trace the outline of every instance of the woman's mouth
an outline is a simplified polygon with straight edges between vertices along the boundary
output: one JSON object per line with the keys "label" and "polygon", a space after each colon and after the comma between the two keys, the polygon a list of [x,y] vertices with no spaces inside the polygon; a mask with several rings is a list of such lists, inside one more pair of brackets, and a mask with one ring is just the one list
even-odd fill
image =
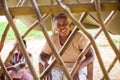
{"label": "woman's mouth", "polygon": [[62,33],[66,33],[67,30],[63,29],[65,30],[61,30]]}

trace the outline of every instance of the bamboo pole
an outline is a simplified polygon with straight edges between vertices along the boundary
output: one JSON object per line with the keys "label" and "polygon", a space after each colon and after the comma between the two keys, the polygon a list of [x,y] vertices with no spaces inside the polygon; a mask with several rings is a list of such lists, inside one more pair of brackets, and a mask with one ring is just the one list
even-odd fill
{"label": "bamboo pole", "polygon": [[[18,45],[18,43],[16,43],[13,48],[10,52],[6,60],[5,61],[5,62],[6,67],[8,63],[12,57],[12,56],[14,53]],[[35,26],[30,26],[32,27],[28,27],[30,28],[26,31],[22,37],[23,40],[28,34]],[[37,25],[38,23],[38,21],[36,21],[32,24]]]}
{"label": "bamboo pole", "polygon": [[[109,17],[107,18],[109,19],[104,20],[107,22],[104,22],[105,26],[107,26],[107,24],[111,21],[109,20],[113,20],[111,19],[118,13],[116,11],[112,11]],[[115,58],[111,63],[107,71],[109,73],[115,64],[118,59],[117,58],[116,56]],[[101,79],[102,80],[104,79],[104,75]]]}
{"label": "bamboo pole", "polygon": [[[115,16],[115,14],[118,12],[114,11],[111,11],[111,12],[107,18],[106,18],[104,22],[104,23],[106,27]],[[107,72],[111,72],[110,71],[116,62],[117,60],[117,59],[116,57],[108,69]],[[97,33],[94,37],[96,39],[98,36],[102,31],[102,29],[100,28]],[[91,43],[89,43],[87,48],[85,49],[86,51],[88,47],[89,48]],[[81,53],[85,54],[83,53],[87,53],[84,51],[82,52]],[[77,62],[76,62],[74,66],[77,65]],[[83,55],[82,54],[82,56],[83,56]],[[80,56],[80,58],[81,58],[81,57]],[[79,58],[78,57],[78,59],[79,59]],[[78,61],[78,60],[77,59],[77,61]],[[102,77],[102,79],[103,79],[103,78]]]}
{"label": "bamboo pole", "polygon": [[[0,53],[4,45],[5,39],[10,28],[10,27],[9,23],[8,23],[5,30],[1,39],[0,49]],[[22,6],[25,0],[23,0],[21,3],[21,0],[19,0],[18,4],[15,6],[18,7]],[[13,18],[14,20],[14,17]]]}
{"label": "bamboo pole", "polygon": [[[2,49],[3,48],[6,37],[8,32],[10,28],[10,27],[9,23],[8,23],[5,29],[0,42],[0,53]],[[21,0],[19,0],[18,5],[17,3],[16,7],[19,7],[23,5],[19,3],[21,3]],[[0,73],[1,76],[2,72],[2,70]],[[25,2],[23,1],[22,1],[23,3]],[[14,20],[14,17],[13,18]],[[1,70],[1,69],[0,68],[0,70]]]}
{"label": "bamboo pole", "polygon": [[[22,40],[23,39],[28,35],[30,31],[34,29],[38,23],[38,20],[36,20],[28,29],[22,36]],[[16,49],[16,48],[18,45],[18,43],[16,43],[12,50],[10,52],[6,60],[5,59],[5,63],[6,67],[11,58],[13,54]],[[44,15],[42,17],[44,21],[48,16],[51,16],[49,15]]]}
{"label": "bamboo pole", "polygon": [[[78,29],[75,27],[71,34],[66,41],[66,42],[63,46],[59,52],[60,55],[62,56],[62,55],[69,44],[72,39],[74,38],[75,32],[74,30]],[[56,59],[54,59],[52,63],[44,70],[45,71],[41,73],[40,77],[42,80],[45,76],[46,75],[49,73],[56,63]],[[85,14],[84,12],[81,16],[80,20],[83,24],[83,22],[87,16],[88,15],[87,11]],[[91,0],[91,4],[93,1],[95,0]],[[73,37],[72,38],[72,36],[73,36]]]}
{"label": "bamboo pole", "polygon": [[[14,53],[18,45],[18,43],[16,43],[13,48],[10,52],[4,63],[5,65],[6,67],[8,63],[12,57],[12,56]],[[38,20],[36,20],[28,29],[22,36],[22,40],[23,39],[28,35],[30,31],[34,29],[38,23]],[[43,15],[42,17],[44,20],[49,16],[51,15]],[[0,72],[1,75],[3,73],[1,72]],[[1,69],[0,68],[0,70],[1,70]]]}
{"label": "bamboo pole", "polygon": [[3,72],[6,76],[7,80],[12,80],[12,79],[8,73],[6,68],[3,63],[1,58],[1,54],[0,57],[0,62],[1,68]]}
{"label": "bamboo pole", "polygon": [[[108,76],[106,71],[102,60],[98,49],[92,36],[85,30],[83,25],[77,21],[73,15],[72,16],[71,12],[67,6],[63,5],[61,1],[59,0],[57,0],[58,5],[60,5],[62,10],[67,14],[78,27],[78,28],[82,30],[84,34],[88,37],[92,44],[94,48],[96,54],[99,62],[100,64],[100,66],[102,69],[103,74],[107,76],[107,79],[109,79],[109,76]],[[77,69],[73,70],[72,77],[74,76],[76,70]]]}
{"label": "bamboo pole", "polygon": [[[110,65],[107,71],[109,73],[114,66],[118,59],[117,58],[116,56],[115,59],[113,61]],[[103,80],[104,80],[104,76],[100,79]]]}
{"label": "bamboo pole", "polygon": [[10,28],[9,24],[8,24],[5,29],[0,42],[0,53],[2,49],[3,48],[6,37],[8,32]]}
{"label": "bamboo pole", "polygon": [[[34,29],[38,23],[38,20],[36,20],[28,29],[22,36],[22,40],[23,39],[28,35],[30,31]],[[18,45],[18,43],[16,43],[12,50],[10,52],[7,58],[8,59],[6,59],[4,64],[7,66],[8,63],[12,57],[12,56]],[[46,20],[47,17],[51,15],[44,15],[42,16],[43,20]],[[0,68],[0,70],[1,70],[1,69]]]}
{"label": "bamboo pole", "polygon": [[[2,49],[3,48],[6,37],[8,32],[10,28],[10,27],[9,23],[8,23],[2,36],[1,40],[0,49],[0,53]],[[18,7],[22,6],[25,0],[22,1],[20,0],[19,1],[16,6],[17,7]],[[14,20],[14,15],[13,18]]]}
{"label": "bamboo pole", "polygon": [[39,80],[38,76],[37,75],[31,62],[29,57],[25,48],[25,45],[23,43],[22,38],[21,38],[19,33],[13,21],[7,6],[6,1],[7,0],[2,0],[2,4],[1,4],[4,10],[6,17],[8,20],[14,32],[20,46],[24,54],[23,54],[25,58],[31,72],[35,80]]}
{"label": "bamboo pole", "polygon": [[[106,19],[105,18],[104,24],[107,26],[114,17],[115,17],[116,11],[111,11],[111,12]],[[82,56],[85,56],[83,55],[87,52],[88,48],[90,48],[91,43],[88,43],[87,48],[86,46],[85,51],[82,51],[81,54],[84,54],[80,56],[79,56],[76,63],[75,63],[73,68],[77,68],[74,66],[78,66],[78,64],[77,63],[80,58],[82,59]],[[95,40],[98,36],[99,36],[102,31],[102,29],[100,28],[94,37]],[[110,71],[114,64],[112,65],[111,63],[112,66],[111,65],[107,72]],[[117,60],[115,58],[115,61],[111,62],[113,63]]]}
{"label": "bamboo pole", "polygon": [[[3,48],[6,37],[10,27],[9,24],[5,29],[0,42],[0,53],[2,49]],[[1,68],[0,67],[1,72],[0,70],[0,77],[2,73],[2,72]]]}
{"label": "bamboo pole", "polygon": [[[1,40],[2,43],[4,43],[6,36],[10,28],[10,24],[8,23],[5,30]],[[21,0],[23,1],[19,0],[16,6],[17,7],[18,7],[22,6],[25,0]],[[0,51],[1,53],[2,48],[1,46]],[[13,16],[13,20],[14,18],[16,16]],[[2,46],[3,46],[3,45],[2,44]]]}
{"label": "bamboo pole", "polygon": [[120,52],[115,45],[112,40],[109,34],[106,29],[101,17],[102,16],[101,13],[100,1],[99,0],[95,0],[95,3],[97,14],[100,24],[101,27],[109,43],[113,49],[119,61],[120,61]]}
{"label": "bamboo pole", "polygon": [[[97,13],[99,20],[101,24],[101,26],[108,41],[114,51],[116,55],[115,59],[113,61],[110,65],[107,71],[109,73],[110,72],[112,68],[115,64],[118,58],[119,62],[120,61],[120,57],[118,56],[120,56],[120,52],[115,45],[112,40],[105,28],[105,26],[103,22],[102,21],[101,14],[101,10],[100,9],[101,9],[99,1],[96,1],[96,7],[99,8],[98,10],[97,8],[98,12]],[[104,79],[104,75],[102,78],[102,80]]]}
{"label": "bamboo pole", "polygon": [[[1,39],[1,44],[0,44],[0,53],[4,45],[5,39],[10,28],[10,24],[8,23]],[[17,45],[14,46],[13,50],[9,54],[6,60],[5,60],[5,66],[7,66],[7,64],[10,60],[13,54],[14,51],[16,50]],[[22,6],[25,0],[19,0],[17,4],[16,7],[19,7]],[[0,74],[2,74],[2,72],[0,72]],[[14,19],[14,16],[13,16],[13,19]],[[28,29],[29,30],[29,29]],[[28,31],[29,32],[29,31]]]}
{"label": "bamboo pole", "polygon": [[[117,12],[115,11],[111,11],[111,12],[104,22],[105,25],[107,26],[110,22]],[[108,69],[107,72],[111,72],[110,71],[116,62],[117,60],[117,58],[115,58]],[[97,33],[94,38],[97,38],[98,36],[102,31],[101,27]],[[103,76],[102,80],[104,78]],[[89,44],[89,46],[90,46],[90,45]],[[84,54],[84,51],[83,52]]]}
{"label": "bamboo pole", "polygon": [[67,77],[68,80],[72,80],[72,79],[66,68],[66,67],[62,59],[58,53],[57,49],[54,47],[56,46],[54,46],[52,41],[47,33],[47,30],[43,20],[42,20],[41,16],[41,12],[40,12],[36,2],[33,0],[31,0],[31,2],[32,4],[36,14],[39,21],[40,27],[41,25],[41,30],[42,30],[45,36],[48,43],[53,51],[54,54],[57,60],[58,64],[59,64],[63,67],[61,67],[63,71],[64,72],[66,77]]}
{"label": "bamboo pole", "polygon": [[[115,53],[117,58],[118,58],[119,62],[120,60],[120,52],[115,45],[112,40],[110,36],[107,31],[106,32],[105,26],[102,20],[101,16],[101,12],[100,1],[99,0],[95,0],[95,4],[98,18],[102,29],[108,41]],[[110,67],[108,71],[110,70],[110,68],[115,64],[111,64],[113,65],[110,65]],[[117,61],[116,59],[112,62]],[[106,77],[105,75],[104,77]]]}

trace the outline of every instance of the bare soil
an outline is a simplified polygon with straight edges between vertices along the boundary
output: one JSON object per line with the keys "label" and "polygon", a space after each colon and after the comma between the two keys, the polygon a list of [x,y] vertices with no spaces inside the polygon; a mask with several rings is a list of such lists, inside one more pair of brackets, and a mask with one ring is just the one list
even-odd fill
{"label": "bare soil", "polygon": [[[108,69],[109,66],[112,62],[116,56],[114,52],[111,47],[110,47],[108,43],[105,39],[106,38],[101,37],[100,38],[96,40],[96,42],[98,46],[98,48],[100,52],[100,54],[102,58],[105,68]],[[40,53],[43,46],[45,42],[45,40],[43,39],[29,39],[31,40],[26,40],[27,42],[27,47],[28,45],[27,49],[31,54],[32,52],[33,58],[33,63],[36,71],[38,74],[38,59],[39,53]],[[1,54],[3,61],[7,58],[8,53],[10,52],[13,47],[15,43],[15,40],[8,40],[10,41],[6,41],[3,49],[1,53]],[[120,65],[119,61],[117,61],[114,66],[112,70],[110,71],[109,75],[111,80],[120,80]],[[96,56],[96,54],[95,54],[94,69],[94,76],[93,74],[94,80],[100,80],[103,76],[103,74],[99,64],[98,60]],[[118,47],[118,44],[115,45]]]}

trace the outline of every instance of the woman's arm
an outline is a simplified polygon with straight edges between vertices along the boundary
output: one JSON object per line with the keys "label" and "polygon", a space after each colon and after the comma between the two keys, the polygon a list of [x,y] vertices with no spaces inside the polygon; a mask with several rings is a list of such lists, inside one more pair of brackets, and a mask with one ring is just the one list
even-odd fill
{"label": "woman's arm", "polygon": [[39,58],[39,73],[41,73],[48,65],[48,60],[50,59],[50,55],[47,54],[43,52],[41,52]]}
{"label": "woman's arm", "polygon": [[[26,62],[25,58],[21,58],[23,59],[18,62],[18,63],[15,61],[14,65],[9,65],[7,68],[7,70],[11,70],[18,71],[28,66],[26,66]],[[32,56],[29,52],[29,55],[32,62]],[[18,58],[16,57],[14,56],[14,58]]]}
{"label": "woman's arm", "polygon": [[93,66],[94,56],[92,48],[90,48],[86,55],[84,60],[82,62],[80,66],[80,69],[85,68],[83,67],[87,66],[87,74],[88,72],[87,76],[88,80],[93,80],[93,73],[92,75],[93,71]]}
{"label": "woman's arm", "polygon": [[91,47],[85,56],[85,58],[82,62],[80,66],[80,69],[86,66],[90,63],[94,61],[94,56],[92,48]]}
{"label": "woman's arm", "polygon": [[12,66],[7,67],[7,70],[11,70],[18,71],[25,67],[26,66],[26,62],[25,61],[21,61],[23,62],[20,62]]}

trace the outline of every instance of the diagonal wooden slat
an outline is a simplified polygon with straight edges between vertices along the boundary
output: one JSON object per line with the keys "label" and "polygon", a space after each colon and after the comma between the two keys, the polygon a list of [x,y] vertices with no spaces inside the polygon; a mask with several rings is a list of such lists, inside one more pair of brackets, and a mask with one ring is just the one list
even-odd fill
{"label": "diagonal wooden slat", "polygon": [[[77,21],[71,13],[71,12],[67,6],[63,5],[61,1],[58,0],[57,3],[61,6],[61,10],[62,8],[63,10],[72,20],[78,27],[81,31],[82,30],[83,33],[88,37],[91,42],[93,46],[98,59],[100,66],[102,69],[103,74],[107,76],[107,79],[109,79],[109,78],[105,69],[105,67],[102,60],[98,49],[92,36],[87,32],[82,24]],[[76,69],[74,69],[72,73],[72,77],[75,75]]]}
{"label": "diagonal wooden slat", "polygon": [[[74,32],[76,32],[74,30],[76,30],[76,26],[73,31],[72,30],[73,34],[72,32],[71,34],[68,39],[67,39],[65,44],[64,44],[62,48],[59,52],[60,55],[62,56],[63,53],[69,44],[70,42],[73,38],[75,34]],[[41,73],[40,78],[43,79],[51,70],[54,66],[56,62],[55,58],[52,63],[45,69],[43,73]],[[80,21],[83,23],[88,14],[89,13],[83,13],[81,17],[80,16]],[[91,0],[92,3],[94,0]]]}
{"label": "diagonal wooden slat", "polygon": [[99,21],[102,29],[109,43],[113,49],[119,61],[120,61],[120,52],[115,45],[112,40],[109,34],[106,29],[101,17],[102,16],[101,13],[100,1],[99,0],[95,0],[96,9]]}
{"label": "diagonal wooden slat", "polygon": [[[4,45],[4,44],[7,34],[10,28],[9,22],[7,25],[2,36],[1,41],[0,41],[0,53]],[[18,4],[16,5],[17,8],[18,6],[22,6],[23,4],[22,3],[24,3],[24,0],[22,1],[21,0],[18,1]],[[2,74],[2,71],[0,72],[0,76]],[[14,17],[13,17],[14,20]],[[23,2],[21,3],[21,2]],[[21,3],[21,4],[20,3]]]}
{"label": "diagonal wooden slat", "polygon": [[[116,12],[114,11],[112,11],[105,20],[104,23],[106,27],[115,16]],[[84,50],[80,53],[83,54],[83,55],[81,55],[78,59],[83,57],[81,56],[84,56],[84,53],[86,53],[86,52],[90,46],[91,43],[88,43],[87,48],[86,46],[85,50]],[[95,40],[98,36],[99,36],[102,31],[102,29],[100,28],[94,37]],[[114,64],[113,63],[116,62],[116,57],[115,59],[112,63],[110,66],[110,67],[107,72],[109,72],[111,68],[112,68]],[[74,66],[78,66],[77,65],[77,62],[76,62]],[[77,60],[77,61],[78,61],[79,60]],[[74,67],[74,68],[75,68],[76,67]]]}
{"label": "diagonal wooden slat", "polygon": [[[6,38],[8,32],[10,28],[10,27],[9,23],[8,23],[5,30],[1,39],[0,49],[0,53],[1,52],[3,45],[4,47],[4,42]],[[18,7],[22,6],[25,0],[21,0],[23,1],[19,0],[17,5],[15,6]],[[13,18],[14,20],[14,15]]]}
{"label": "diagonal wooden slat", "polygon": [[12,80],[12,79],[8,73],[6,68],[5,67],[2,61],[1,56],[0,57],[0,62],[1,68],[3,72],[6,76],[7,80]]}
{"label": "diagonal wooden slat", "polygon": [[35,80],[39,80],[33,66],[31,62],[29,57],[25,48],[25,45],[23,43],[22,38],[21,38],[19,33],[13,21],[7,6],[6,1],[7,0],[2,0],[2,6],[4,10],[6,17],[8,20],[14,32],[20,46],[24,54],[23,55],[25,58],[31,72]]}
{"label": "diagonal wooden slat", "polygon": [[[12,57],[12,56],[14,53],[14,52],[16,49],[18,45],[18,43],[16,43],[12,50],[10,52],[8,56],[7,57],[7,58],[4,63],[5,65],[6,67],[8,63]],[[23,39],[28,35],[30,31],[34,29],[38,23],[38,20],[34,22],[22,36],[22,40]],[[42,17],[44,21],[48,16],[51,16],[49,15],[44,15]],[[0,68],[0,74],[2,74],[2,70]]]}
{"label": "diagonal wooden slat", "polygon": [[[69,44],[74,37],[76,33],[77,31],[78,33],[78,29],[79,28],[75,27],[66,41],[58,53],[58,54],[62,56],[64,52],[69,45]],[[52,63],[45,69],[43,73],[40,74],[40,78],[42,79],[49,73],[56,63],[57,62],[55,58]]]}
{"label": "diagonal wooden slat", "polygon": [[[28,35],[30,31],[34,29],[38,23],[38,20],[34,22],[28,29],[22,36],[22,40],[23,39]],[[18,43],[16,43],[12,50],[10,52],[7,59],[6,58],[5,63],[6,67],[11,58],[13,54],[16,49],[16,48],[18,45]],[[49,15],[44,15],[42,17],[44,21],[48,16],[51,16]]]}
{"label": "diagonal wooden slat", "polygon": [[[28,35],[30,31],[34,29],[38,23],[38,20],[34,22],[28,29],[22,36],[22,40],[23,39]],[[4,64],[5,64],[6,67],[8,63],[12,57],[13,54],[16,49],[16,48],[18,45],[18,43],[16,43],[12,50],[10,52],[7,58],[8,59],[6,59]],[[44,15],[42,17],[44,21],[48,16],[51,16],[49,15]],[[2,72],[0,68],[1,74]]]}
{"label": "diagonal wooden slat", "polygon": [[[102,15],[101,14],[101,10],[100,1],[99,0],[95,0],[96,9],[99,21],[102,29],[109,43],[114,51],[115,52],[117,58],[113,59],[115,60],[113,61],[108,70],[109,73],[110,69],[114,66],[114,63],[113,62],[116,62],[118,57],[119,62],[120,60],[120,52],[115,45],[112,40],[110,36],[107,31],[106,32],[105,26],[103,22],[101,17]],[[106,77],[106,76],[105,75],[105,77]],[[103,78],[102,77],[102,79],[103,79]]]}
{"label": "diagonal wooden slat", "polygon": [[[114,10],[118,10],[117,5],[114,5]],[[110,8],[108,8],[108,11],[111,11],[113,7],[112,5]],[[115,63],[117,61],[117,57],[114,60]],[[104,4],[104,2],[101,3],[102,6],[102,8],[105,7],[102,5],[102,3]],[[82,11],[82,12],[86,10],[83,10],[83,11],[80,9],[80,13]],[[65,4],[69,6],[69,4]],[[93,8],[95,12],[95,8]],[[34,10],[32,14],[34,14]],[[104,9],[101,10],[104,11]],[[86,11],[86,12],[89,12],[89,11]],[[58,13],[58,12],[55,12],[55,13]],[[19,14],[19,15],[22,15],[22,14]],[[108,72],[109,72],[109,69],[108,69]],[[76,11],[74,10],[73,12]],[[116,2],[114,2],[116,4]],[[108,4],[111,5],[111,4]],[[40,8],[39,9],[41,10]],[[30,6],[30,7],[32,7]],[[116,7],[116,9],[115,8]],[[112,66],[113,67],[113,65]],[[113,2],[112,2],[113,3]],[[91,4],[90,4],[91,5]],[[106,5],[106,4],[105,4]],[[51,6],[51,5],[50,5]],[[95,6],[94,7],[95,7]],[[22,7],[21,7],[22,8]],[[19,9],[19,8],[18,8]],[[33,8],[32,8],[33,9]],[[61,10],[60,10],[61,11]],[[79,11],[79,10],[78,10]],[[50,13],[51,13],[51,12]],[[28,14],[28,13],[27,13]],[[30,13],[31,14],[31,13]],[[26,14],[25,14],[26,15]],[[84,53],[84,52],[83,52]],[[113,64],[113,63],[112,63]]]}
{"label": "diagonal wooden slat", "polygon": [[9,24],[8,24],[5,29],[0,42],[0,53],[2,49],[3,48],[6,37],[8,32],[10,28]]}
{"label": "diagonal wooden slat", "polygon": [[55,56],[57,60],[58,64],[62,65],[61,66],[61,70],[62,69],[65,75],[68,80],[72,80],[71,76],[70,75],[68,72],[68,70],[67,70],[65,65],[62,59],[58,53],[58,52],[54,45],[53,44],[53,43],[49,36],[47,32],[46,26],[45,26],[44,22],[41,17],[41,12],[40,12],[36,2],[34,0],[30,0],[34,8],[36,14],[39,21],[40,27],[41,25],[41,30],[43,31],[44,35],[45,36],[47,41],[50,46],[51,50],[52,49]]}
{"label": "diagonal wooden slat", "polygon": [[[4,42],[6,37],[10,27],[9,23],[8,23],[5,30],[1,40],[2,45]],[[18,7],[22,6],[25,0],[21,0],[23,1],[19,0],[17,5],[15,6]],[[3,45],[0,46],[0,50],[1,52],[2,48]],[[13,18],[14,20],[14,15]]]}

